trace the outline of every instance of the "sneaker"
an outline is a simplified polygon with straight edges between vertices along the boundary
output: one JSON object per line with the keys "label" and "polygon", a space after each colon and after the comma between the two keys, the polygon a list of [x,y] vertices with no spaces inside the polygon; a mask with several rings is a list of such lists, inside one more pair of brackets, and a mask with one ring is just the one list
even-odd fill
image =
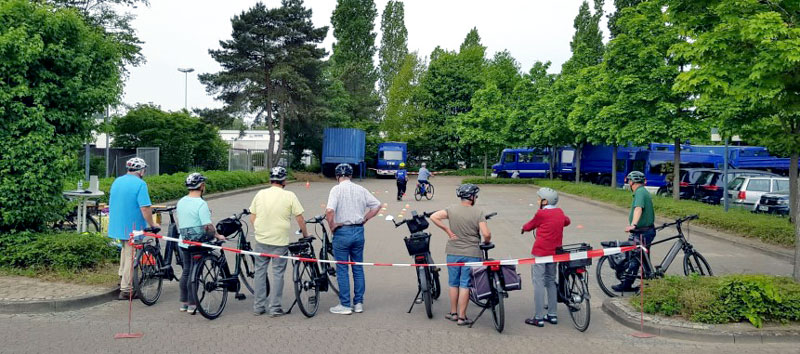
{"label": "sneaker", "polygon": [[269,317],[274,318],[274,317],[278,317],[282,316],[286,314],[282,309],[277,309],[277,310],[270,312]]}
{"label": "sneaker", "polygon": [[120,300],[124,300],[137,299],[139,298],[138,294],[133,294],[132,298],[130,292],[120,292],[118,298],[116,299]]}
{"label": "sneaker", "polygon": [[346,307],[340,304],[336,306],[331,308],[330,307],[330,312],[334,314],[348,315],[352,314],[352,310],[350,307]]}
{"label": "sneaker", "polygon": [[544,327],[544,320],[542,319],[532,318],[528,318],[530,319],[526,319],[525,322],[526,324],[538,327]]}
{"label": "sneaker", "polygon": [[637,289],[628,284],[620,283],[621,284],[614,285],[611,287],[613,291],[618,292],[633,292]]}
{"label": "sneaker", "polygon": [[187,313],[190,313],[191,315],[195,315],[196,313],[197,308],[196,305],[189,305],[187,308]]}
{"label": "sneaker", "polygon": [[182,312],[186,312],[188,310],[188,306],[187,304],[183,304],[180,308],[179,311]]}
{"label": "sneaker", "polygon": [[254,310],[253,315],[256,316],[260,316],[265,314],[266,312],[266,310],[262,309],[258,310]]}
{"label": "sneaker", "polygon": [[548,314],[544,316],[543,321],[546,321],[554,325],[557,325],[558,323],[557,317],[556,315],[552,315]]}
{"label": "sneaker", "polygon": [[353,311],[356,313],[363,313],[363,304],[359,303],[357,304],[355,304],[354,307]]}

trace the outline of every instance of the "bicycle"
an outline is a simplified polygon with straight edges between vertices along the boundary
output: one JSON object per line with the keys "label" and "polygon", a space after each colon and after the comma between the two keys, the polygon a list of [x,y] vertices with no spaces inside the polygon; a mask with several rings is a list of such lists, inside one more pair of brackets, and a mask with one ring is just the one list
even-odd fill
{"label": "bicycle", "polygon": [[[133,247],[137,249],[133,266],[134,271],[133,288],[144,305],[153,306],[161,296],[163,283],[165,279],[169,281],[179,281],[172,265],[173,254],[177,264],[182,266],[182,255],[176,242],[167,242],[162,257],[160,238],[146,238],[139,242],[135,242]],[[178,238],[178,231],[174,216],[175,206],[160,208],[153,208],[153,212],[158,213],[167,212],[169,216],[168,236],[172,238]],[[158,233],[159,229],[147,228],[146,232]]]}
{"label": "bicycle", "polygon": [[[505,287],[505,281],[499,261],[498,264],[485,267],[489,286],[489,293],[481,294],[477,294],[475,285],[470,288],[470,300],[476,305],[482,309],[469,326],[470,329],[487,309],[491,309],[493,321],[496,329],[501,334],[504,328],[504,299],[508,297],[508,293]],[[483,261],[492,261],[487,252],[496,246],[492,243],[481,243],[479,247],[483,254]],[[487,215],[484,217],[488,220],[497,215],[496,211]]]}
{"label": "bicycle", "polygon": [[415,190],[414,197],[415,195],[415,200],[420,201],[423,197],[430,201],[434,195],[434,186],[429,182],[425,183],[417,183]]}
{"label": "bicycle", "polygon": [[[590,257],[585,259],[559,263],[558,267],[557,294],[558,302],[565,304],[568,309],[570,317],[575,327],[578,331],[583,332],[588,328],[591,318],[590,293],[588,287],[587,267],[593,263]],[[578,244],[564,245],[556,249],[556,254],[586,252],[592,249],[590,245],[583,243]]]}
{"label": "bicycle", "polygon": [[[668,227],[675,226],[679,234],[677,235],[651,243],[650,247],[672,240],[676,240],[659,265],[653,266],[649,251],[640,255],[641,250],[608,256],[604,256],[599,259],[596,272],[596,276],[600,287],[607,296],[612,297],[623,296],[627,293],[637,294],[641,288],[642,278],[646,280],[664,277],[668,269],[680,251],[684,253],[683,265],[684,275],[696,273],[702,276],[714,276],[710,266],[706,260],[683,235],[682,223],[697,219],[698,215],[691,215],[655,228],[656,231],[662,230]],[[634,282],[631,291],[616,292],[606,285],[609,281],[620,282],[629,277],[634,277]],[[642,265],[643,271],[641,278],[634,274],[626,274],[628,263],[632,257],[641,257],[643,261]],[[639,245],[637,241],[607,241],[600,244],[604,247],[621,247]]]}
{"label": "bicycle", "polygon": [[[390,214],[385,220],[392,221],[396,228],[406,223],[411,235],[404,238],[407,250],[410,256],[414,258],[415,264],[432,264],[433,260],[429,250],[429,246],[431,234],[424,231],[430,226],[426,219],[431,216],[434,212],[424,212],[419,216],[416,211],[412,211],[411,215],[411,219],[405,219],[398,224]],[[441,293],[441,287],[438,267],[422,266],[417,266],[416,271],[418,283],[418,290],[407,313],[411,313],[415,304],[420,300],[425,304],[426,313],[428,318],[433,318],[432,307],[433,300],[437,300]]]}
{"label": "bicycle", "polygon": [[[243,300],[247,297],[240,290],[243,283],[250,293],[254,294],[253,284],[255,272],[255,256],[236,253],[234,270],[231,274],[227,261],[224,250],[220,249],[193,255],[194,261],[191,278],[191,291],[196,308],[205,318],[212,320],[220,316],[226,305],[228,292],[233,291],[237,300]],[[243,229],[242,217],[251,213],[245,208],[241,213],[236,214],[217,223],[216,228],[218,233],[226,237],[226,241],[238,238],[238,249],[244,251],[252,251],[251,245],[246,239],[246,233]],[[268,278],[266,279],[267,297],[269,294],[270,287]],[[215,240],[210,244],[221,245],[223,241]]]}
{"label": "bicycle", "polygon": [[[67,213],[62,220],[55,221],[52,225],[52,230],[67,231],[74,231],[78,230],[78,212],[76,207]],[[87,232],[96,233],[102,231],[100,223],[98,219],[92,214],[96,214],[97,207],[87,207],[86,224],[87,222],[86,228]]]}
{"label": "bicycle", "polygon": [[[288,315],[296,304],[303,314],[309,318],[314,317],[319,307],[319,293],[330,289],[338,296],[338,291],[332,278],[336,276],[335,270],[331,263],[325,262],[315,262],[293,261],[293,279],[295,291],[295,300],[287,312]],[[288,247],[290,252],[294,256],[310,259],[317,259],[313,245],[313,239],[320,239],[321,243],[319,254],[319,260],[327,260],[333,256],[333,247],[323,223],[325,217],[321,215],[304,221],[308,224],[315,224],[322,227],[322,237],[320,238],[316,226],[314,232],[316,236],[311,236],[302,238],[296,242],[290,243]]]}

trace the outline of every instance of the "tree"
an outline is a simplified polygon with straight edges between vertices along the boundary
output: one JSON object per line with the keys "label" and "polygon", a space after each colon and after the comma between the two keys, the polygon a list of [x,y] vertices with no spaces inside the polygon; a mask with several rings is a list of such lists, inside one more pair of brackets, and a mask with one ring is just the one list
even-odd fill
{"label": "tree", "polygon": [[205,123],[220,129],[234,129],[235,117],[231,115],[228,109],[224,108],[195,108],[192,112],[196,115]]}
{"label": "tree", "polygon": [[0,1],[0,52],[3,58],[0,73],[3,82],[0,86],[0,232],[31,231],[41,230],[47,222],[57,219],[63,215],[64,199],[61,194],[67,177],[82,145],[89,137],[93,126],[91,116],[117,100],[122,89],[121,73],[123,64],[123,48],[94,27],[86,24],[81,16],[73,10],[57,9],[41,3],[21,0]]}
{"label": "tree", "polygon": [[228,109],[255,115],[257,121],[263,118],[269,132],[270,140],[267,151],[267,167],[272,167],[278,162],[279,154],[284,149],[286,120],[301,119],[305,111],[313,109],[308,106],[318,104],[319,100],[315,98],[319,93],[318,82],[321,78],[325,51],[317,46],[326,37],[327,27],[315,28],[311,20],[311,11],[304,8],[302,0],[283,0],[279,8],[269,9],[261,2],[231,20],[233,31],[231,40],[220,41],[221,50],[209,50],[210,55],[223,66],[223,71],[213,74],[203,74],[198,78],[207,86],[207,90],[228,105]]}
{"label": "tree", "polygon": [[394,78],[388,92],[387,98],[388,98],[382,130],[386,132],[388,140],[407,141],[407,142],[414,141],[422,136],[420,134],[419,117],[420,117],[418,104],[414,99],[421,75],[425,72],[425,67],[415,53],[411,53],[406,55],[400,68]]}
{"label": "tree", "polygon": [[133,149],[140,147],[160,147],[160,173],[167,173],[186,172],[196,168],[203,170],[216,170],[225,168],[228,146],[220,137],[216,128],[207,124],[183,111],[173,112],[166,112],[155,106],[149,105],[139,105],[128,111],[126,115],[113,120],[114,147]]}
{"label": "tree", "polygon": [[332,75],[342,83],[343,87],[349,98],[347,113],[353,122],[366,122],[371,128],[377,120],[377,111],[380,101],[375,89],[377,78],[377,73],[374,66],[373,58],[376,52],[375,43],[374,21],[377,15],[376,7],[373,0],[337,0],[337,5],[331,17],[333,32],[336,41],[333,45],[333,52],[330,59]]}
{"label": "tree", "polygon": [[615,9],[616,9],[614,13],[609,14],[608,19],[608,26],[611,39],[615,38],[619,32],[619,29],[617,25],[618,18],[620,17],[623,9],[628,8],[634,7],[645,0],[614,0]]}
{"label": "tree", "polygon": [[[790,175],[793,213],[796,221],[800,211],[797,199],[798,181],[797,177],[800,152],[800,64],[800,26],[800,3],[792,0],[761,1],[755,0],[730,1],[710,0],[701,2],[670,0],[668,9],[669,19],[693,40],[674,44],[673,49],[676,56],[693,64],[690,69],[680,74],[675,84],[676,91],[697,95],[696,103],[697,109],[719,117],[728,132],[737,132],[739,127],[762,126],[761,132],[778,148],[791,153]],[[795,222],[796,237],[795,246],[794,278],[800,281],[800,223]]]}
{"label": "tree", "polygon": [[[542,99],[544,95],[549,92],[556,76],[557,75],[546,73],[551,64],[550,62],[539,62],[537,61],[528,72],[518,81],[513,93],[514,100],[512,101],[513,109],[509,116],[503,131],[509,146],[522,146],[531,145],[531,142],[537,142],[541,141],[538,135],[532,139],[533,134],[530,131],[530,123],[535,115],[542,110],[541,106],[546,102]],[[550,176],[553,177],[553,160],[551,157],[550,172]],[[551,146],[549,145],[533,145],[539,147]]]}
{"label": "tree", "polygon": [[381,94],[385,102],[388,102],[389,90],[393,82],[394,78],[400,70],[406,59],[408,54],[407,41],[408,34],[404,22],[404,4],[400,1],[389,1],[384,9],[381,20],[381,46],[379,52],[379,65],[380,73],[379,82]]}

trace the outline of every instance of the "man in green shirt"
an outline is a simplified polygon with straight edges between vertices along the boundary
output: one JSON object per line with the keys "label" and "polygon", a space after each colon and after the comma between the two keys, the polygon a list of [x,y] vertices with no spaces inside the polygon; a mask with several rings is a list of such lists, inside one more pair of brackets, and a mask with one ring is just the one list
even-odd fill
{"label": "man in green shirt", "polygon": [[[638,242],[648,248],[652,242],[656,235],[654,227],[655,218],[653,204],[651,195],[644,187],[646,183],[645,175],[639,171],[631,171],[626,178],[626,182],[630,187],[633,192],[633,197],[628,225],[624,231],[631,233],[629,240]],[[631,291],[636,290],[631,288],[631,286],[637,277],[640,266],[640,257],[637,251],[630,260],[624,276],[620,284],[612,286],[613,290],[618,292]]]}

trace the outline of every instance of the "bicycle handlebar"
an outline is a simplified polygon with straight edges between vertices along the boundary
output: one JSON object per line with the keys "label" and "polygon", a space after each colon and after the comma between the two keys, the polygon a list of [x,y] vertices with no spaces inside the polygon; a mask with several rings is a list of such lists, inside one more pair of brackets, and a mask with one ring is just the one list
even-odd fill
{"label": "bicycle handlebar", "polygon": [[[403,221],[399,222],[399,223],[394,220],[392,220],[396,228],[402,225],[407,223],[409,219],[404,219]],[[425,218],[429,218],[437,211],[434,211],[430,212],[423,212],[422,215]]]}
{"label": "bicycle handlebar", "polygon": [[485,215],[485,219],[488,220],[497,215],[499,213],[495,212],[492,212],[492,213]]}
{"label": "bicycle handlebar", "polygon": [[305,219],[305,223],[318,223],[316,224],[322,223],[323,220],[325,220],[325,216],[324,215],[320,215],[313,217],[306,220]]}
{"label": "bicycle handlebar", "polygon": [[656,231],[664,229],[671,226],[675,226],[676,225],[680,227],[681,224],[689,221],[698,219],[700,217],[696,214],[688,216],[681,218],[675,220],[677,221],[670,223],[666,223],[660,226],[655,228]]}

